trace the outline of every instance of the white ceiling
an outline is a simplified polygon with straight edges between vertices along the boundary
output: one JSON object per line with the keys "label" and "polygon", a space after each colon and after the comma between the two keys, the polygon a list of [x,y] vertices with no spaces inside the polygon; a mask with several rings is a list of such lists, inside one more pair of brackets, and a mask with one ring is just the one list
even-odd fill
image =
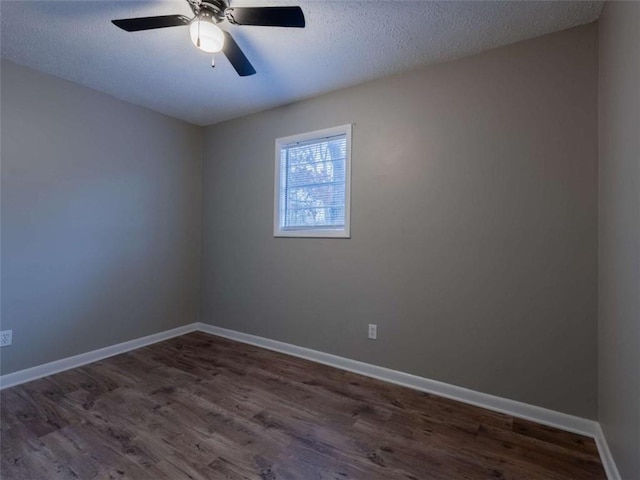
{"label": "white ceiling", "polygon": [[256,69],[257,75],[240,78],[223,55],[216,55],[216,69],[211,69],[211,57],[191,45],[187,26],[128,34],[112,25],[110,19],[173,14],[192,15],[185,0],[104,1],[60,1],[2,0],[0,8],[1,51],[3,58],[110,94],[121,99],[200,125],[210,124],[431,63],[446,61],[488,49],[594,21],[599,15],[604,3],[600,1],[516,1],[500,2],[478,1],[391,1],[233,0],[233,6],[301,5],[307,21],[306,29],[291,29],[226,25]]}

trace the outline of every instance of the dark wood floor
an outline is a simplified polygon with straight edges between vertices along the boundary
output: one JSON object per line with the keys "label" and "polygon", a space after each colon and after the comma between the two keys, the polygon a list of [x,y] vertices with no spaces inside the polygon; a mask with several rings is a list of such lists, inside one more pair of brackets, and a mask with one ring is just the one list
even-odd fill
{"label": "dark wood floor", "polygon": [[387,480],[468,479],[584,480],[606,478],[595,445],[591,439],[291,357],[201,333],[191,334],[6,390],[1,393],[1,479],[156,479],[346,479]]}

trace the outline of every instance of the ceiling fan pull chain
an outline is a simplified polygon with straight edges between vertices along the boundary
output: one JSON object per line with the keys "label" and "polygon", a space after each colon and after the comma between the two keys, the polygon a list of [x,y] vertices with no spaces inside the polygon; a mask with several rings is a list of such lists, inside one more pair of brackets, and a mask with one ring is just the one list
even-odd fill
{"label": "ceiling fan pull chain", "polygon": [[198,34],[196,46],[199,47],[201,46],[200,37],[200,23],[201,17],[199,17],[198,26]]}

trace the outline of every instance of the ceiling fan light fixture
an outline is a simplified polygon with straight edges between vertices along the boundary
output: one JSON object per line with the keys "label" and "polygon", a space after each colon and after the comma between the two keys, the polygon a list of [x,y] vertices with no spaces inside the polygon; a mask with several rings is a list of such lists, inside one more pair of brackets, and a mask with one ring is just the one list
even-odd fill
{"label": "ceiling fan light fixture", "polygon": [[219,52],[223,49],[225,37],[223,32],[217,25],[207,18],[200,17],[202,18],[197,18],[190,24],[190,34],[193,44],[199,49],[208,53],[215,53]]}

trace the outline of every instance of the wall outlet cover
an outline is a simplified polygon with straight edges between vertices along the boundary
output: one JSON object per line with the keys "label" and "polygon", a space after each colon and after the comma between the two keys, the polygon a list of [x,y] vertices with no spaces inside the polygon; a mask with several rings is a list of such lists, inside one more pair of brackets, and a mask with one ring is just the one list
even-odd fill
{"label": "wall outlet cover", "polygon": [[8,346],[12,344],[12,330],[8,330],[0,332],[0,347],[3,347]]}
{"label": "wall outlet cover", "polygon": [[368,329],[368,338],[371,339],[377,339],[377,325],[375,324],[369,324]]}

